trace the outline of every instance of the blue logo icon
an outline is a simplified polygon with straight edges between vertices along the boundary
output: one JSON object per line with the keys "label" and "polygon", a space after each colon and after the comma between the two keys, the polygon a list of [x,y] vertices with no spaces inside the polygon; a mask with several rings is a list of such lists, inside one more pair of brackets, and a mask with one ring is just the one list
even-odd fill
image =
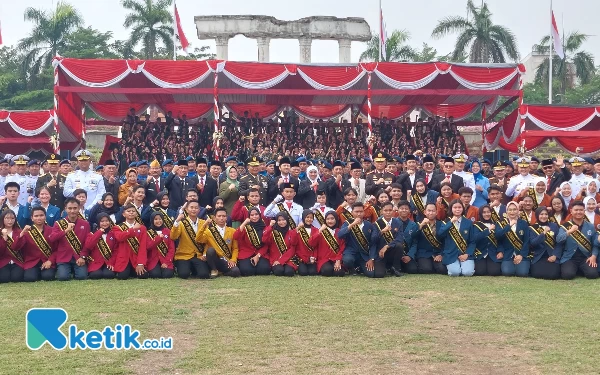
{"label": "blue logo icon", "polygon": [[62,350],[67,346],[68,342],[67,337],[59,330],[66,322],[68,318],[67,312],[61,308],[31,308],[26,315],[26,343],[29,349],[34,350],[40,349],[47,341],[50,346],[56,350]]}

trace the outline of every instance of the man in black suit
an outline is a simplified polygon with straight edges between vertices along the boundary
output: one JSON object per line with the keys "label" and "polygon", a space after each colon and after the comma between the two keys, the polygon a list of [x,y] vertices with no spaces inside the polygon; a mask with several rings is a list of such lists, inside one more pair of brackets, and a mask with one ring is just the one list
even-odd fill
{"label": "man in black suit", "polygon": [[443,170],[443,174],[438,174],[434,175],[432,183],[432,190],[440,192],[442,182],[450,182],[453,192],[457,194],[459,189],[464,186],[464,182],[462,178],[454,173],[455,168],[454,163],[454,159],[451,157],[447,157],[444,161]]}
{"label": "man in black suit", "polygon": [[320,190],[322,191],[325,190],[325,183],[318,178],[318,169],[314,166],[309,166],[306,171],[306,179],[302,180],[299,187],[297,195],[299,197],[300,203],[304,209],[308,209],[313,207],[315,205],[317,196],[316,192]]}
{"label": "man in black suit", "polygon": [[196,187],[192,179],[187,177],[188,171],[187,164],[188,166],[187,160],[179,160],[176,165],[166,179],[164,185],[168,190],[170,202],[169,208],[177,211],[184,203],[187,191]]}
{"label": "man in black suit", "polygon": [[[106,192],[112,194],[114,198],[118,196],[120,184],[117,173],[117,169],[115,161],[111,159],[105,161],[103,171],[103,180]],[[119,205],[116,198],[115,198],[115,204]]]}
{"label": "man in black suit", "polygon": [[350,181],[343,179],[343,166],[342,161],[336,160],[333,165],[333,174],[325,183],[326,192],[327,196],[327,205],[333,209],[337,209],[344,201],[344,191],[351,186]]}
{"label": "man in black suit", "polygon": [[146,180],[143,185],[145,188],[145,194],[144,205],[148,205],[156,200],[157,194],[164,190],[165,190],[165,179],[161,177],[161,166],[158,160],[153,160],[149,166],[149,174]]}
{"label": "man in black suit", "polygon": [[[282,157],[279,162],[279,168],[280,174],[274,178],[269,181],[268,197],[267,201],[273,201],[276,196],[280,194],[280,188],[282,184],[287,183],[292,183],[296,190],[296,194],[299,184],[299,180],[295,177],[290,174],[291,165],[291,161],[289,157]],[[294,203],[302,204],[298,202],[295,196]]]}
{"label": "man in black suit", "polygon": [[199,203],[201,207],[212,206],[214,198],[218,195],[218,186],[216,180],[207,175],[208,165],[206,158],[201,157],[196,160],[196,175],[190,178],[193,184],[193,187],[197,189]]}
{"label": "man in black suit", "polygon": [[438,174],[442,173],[441,171],[435,168],[435,162],[434,158],[430,155],[426,155],[422,160],[422,169],[416,172],[417,179],[423,179],[427,185],[427,188],[430,189],[432,188],[433,177]]}
{"label": "man in black suit", "polygon": [[554,162],[552,159],[545,159],[541,161],[542,166],[542,170],[544,174],[543,178],[546,178],[547,190],[548,194],[552,195],[562,183],[571,179],[572,175],[568,168],[566,168],[564,162],[563,158],[559,155]]}
{"label": "man in black suit", "polygon": [[419,180],[416,169],[417,169],[417,161],[415,156],[410,154],[405,157],[406,167],[407,171],[403,172],[397,177],[396,182],[398,184],[402,187],[402,192],[404,197],[407,197],[407,191],[414,191],[415,187],[415,183],[418,178]]}

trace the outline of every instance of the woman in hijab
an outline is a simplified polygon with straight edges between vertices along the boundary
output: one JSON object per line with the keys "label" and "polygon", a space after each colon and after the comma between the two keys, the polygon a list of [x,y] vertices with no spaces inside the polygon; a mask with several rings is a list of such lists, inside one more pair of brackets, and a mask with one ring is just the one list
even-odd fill
{"label": "woman in hijab", "polygon": [[339,219],[335,211],[330,211],[325,216],[325,224],[317,231],[312,234],[310,240],[310,245],[316,250],[317,256],[317,271],[323,276],[336,276],[340,277],[344,276],[345,271],[342,265],[342,258],[345,247],[345,240],[338,238],[339,226]]}
{"label": "woman in hijab", "polygon": [[315,166],[309,166],[306,170],[306,180],[300,181],[296,197],[298,201],[305,207],[313,207],[317,201],[317,191],[321,191],[325,189],[324,183],[320,181],[320,176],[318,172],[318,168]]}
{"label": "woman in hijab", "polygon": [[588,196],[584,198],[583,202],[585,206],[585,214],[586,220],[593,224],[596,230],[600,230],[600,215],[596,213],[597,203],[595,198],[591,196]]}
{"label": "woman in hijab", "polygon": [[512,276],[527,277],[529,274],[530,262],[528,258],[529,254],[529,235],[530,231],[528,222],[520,218],[519,204],[513,201],[507,203],[506,214],[506,218],[502,224],[502,228],[500,228],[495,232],[504,251],[503,261],[501,267],[503,276]]}
{"label": "woman in hijab", "polygon": [[551,204],[551,209],[550,214],[549,221],[558,225],[561,225],[568,220],[566,220],[568,216],[568,211],[565,203],[560,195],[552,197]]}
{"label": "woman in hijab", "polygon": [[[225,172],[226,180],[221,183],[219,189],[219,195],[223,200],[225,209],[226,209],[229,216],[231,213],[235,204],[239,199],[239,185],[237,168],[234,166],[229,166]],[[235,228],[239,227],[239,223],[233,226]]]}
{"label": "woman in hijab", "polygon": [[266,225],[263,220],[259,207],[254,206],[248,211],[248,217],[235,232],[234,237],[238,244],[239,251],[238,256],[238,266],[242,276],[269,275],[271,271],[271,267],[267,256],[268,247],[264,244],[262,240]]}
{"label": "woman in hijab", "polygon": [[474,254],[475,258],[475,276],[501,276],[501,265],[503,257],[503,253],[498,250],[498,241],[495,232],[496,226],[492,219],[492,208],[488,205],[484,205],[479,208],[479,221],[474,223],[474,228],[476,240],[476,249]]}
{"label": "woman in hijab", "polygon": [[597,202],[600,200],[600,194],[598,191],[598,184],[597,180],[593,179],[595,180],[590,181],[585,188],[579,193],[575,199],[576,200],[583,200],[585,197],[590,196],[595,198]]}
{"label": "woman in hijab", "polygon": [[298,245],[298,236],[296,231],[290,230],[286,215],[283,213],[278,213],[273,221],[271,221],[271,225],[264,230],[262,241],[268,248],[268,257],[270,261],[274,276],[285,276],[292,277],[298,268],[299,260],[296,254],[296,249]]}
{"label": "woman in hijab", "polygon": [[420,222],[424,219],[425,215],[425,209],[428,204],[435,204],[438,197],[439,193],[433,190],[428,189],[425,183],[424,179],[417,179],[415,182],[415,190],[412,194],[408,195],[410,206],[411,211],[413,218],[416,222]]}
{"label": "woman in hijab", "polygon": [[558,225],[549,221],[549,212],[547,208],[543,206],[538,208],[535,212],[537,223],[530,226],[530,252],[531,264],[530,268],[532,277],[537,278],[551,280],[559,279],[561,274],[559,259],[561,252],[556,243],[556,239],[559,229]]}
{"label": "woman in hijab", "polygon": [[170,237],[170,231],[165,225],[162,212],[155,211],[150,216],[149,227],[147,231],[148,237],[146,241],[147,255],[147,267],[149,278],[172,278],[174,275],[174,262],[175,246],[174,242]]}
{"label": "woman in hijab", "polygon": [[167,192],[162,191],[157,194],[156,200],[150,204],[151,210],[144,210],[142,217],[142,221],[146,223],[152,223],[151,219],[151,215],[155,212],[160,212],[162,216],[164,223],[165,227],[170,230],[174,223],[177,216],[177,212],[169,207],[170,201],[169,197]]}
{"label": "woman in hijab", "polygon": [[112,257],[112,252],[115,248],[116,242],[114,235],[111,230],[112,224],[109,214],[105,212],[100,212],[94,220],[97,224],[97,228],[94,233],[89,233],[85,242],[85,247],[89,252],[91,261],[88,264],[88,277],[91,279],[111,279],[115,277],[114,266],[114,260]]}
{"label": "woman in hijab", "polygon": [[572,200],[571,196],[572,192],[571,184],[567,181],[566,181],[562,183],[561,182],[559,189],[557,189],[557,195],[559,195],[562,199],[565,204],[565,206],[567,210],[570,208],[570,204]]}
{"label": "woman in hijab", "polygon": [[114,196],[112,193],[104,193],[102,196],[101,201],[93,206],[90,211],[89,215],[89,219],[90,227],[94,230],[98,225],[98,216],[101,212],[107,214],[111,223],[111,227],[116,223],[116,219],[115,215],[119,210],[116,204]]}
{"label": "woman in hijab", "polygon": [[301,276],[313,276],[317,275],[317,255],[314,247],[310,243],[310,239],[313,234],[319,230],[313,226],[314,214],[311,210],[304,210],[302,214],[302,220],[297,229],[296,229],[299,239],[296,254],[300,260],[298,267],[298,274]]}
{"label": "woman in hijab", "polygon": [[483,205],[487,204],[488,194],[488,189],[490,185],[489,179],[482,174],[482,170],[480,161],[476,159],[471,163],[471,167],[470,169],[473,175],[475,182],[475,201],[471,204],[475,207],[480,207]]}

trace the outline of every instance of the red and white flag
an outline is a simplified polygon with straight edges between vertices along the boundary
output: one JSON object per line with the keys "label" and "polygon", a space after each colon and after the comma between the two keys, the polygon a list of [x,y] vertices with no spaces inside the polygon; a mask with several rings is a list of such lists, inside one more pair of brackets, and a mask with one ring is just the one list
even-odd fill
{"label": "red and white flag", "polygon": [[189,43],[182,29],[179,15],[175,2],[174,3],[174,11],[175,21],[176,25],[175,30],[176,35],[178,36],[182,46],[182,48],[187,54],[187,49],[189,45]]}
{"label": "red and white flag", "polygon": [[383,12],[380,3],[380,34],[379,32],[380,40],[379,46],[380,52],[380,61],[386,61],[387,59],[386,52],[387,36],[385,24],[383,16]]}
{"label": "red and white flag", "polygon": [[555,50],[557,55],[562,59],[565,57],[562,43],[559,32],[557,26],[553,11],[551,12],[552,18],[552,29],[551,27],[553,41]]}
{"label": "red and white flag", "polygon": [[2,39],[1,24],[1,20],[0,23],[0,45],[4,44],[2,43]]}

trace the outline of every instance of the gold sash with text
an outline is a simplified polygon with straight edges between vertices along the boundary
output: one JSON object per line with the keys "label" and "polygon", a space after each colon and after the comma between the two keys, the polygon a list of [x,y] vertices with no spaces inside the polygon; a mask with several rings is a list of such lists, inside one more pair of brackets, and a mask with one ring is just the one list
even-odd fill
{"label": "gold sash with text", "polygon": [[33,225],[29,230],[29,234],[36,245],[42,253],[46,258],[50,258],[52,251],[52,249],[50,245],[39,229]]}
{"label": "gold sash with text", "polygon": [[467,243],[465,239],[462,236],[459,231],[454,224],[455,223],[452,223],[449,232],[450,236],[460,251],[464,254],[466,251],[467,247]]}
{"label": "gold sash with text", "polygon": [[[74,230],[70,230],[72,231],[67,232],[65,236],[68,242],[77,255],[78,256],[80,255],[82,248],[82,244],[80,240],[75,233]],[[68,227],[68,223],[66,219],[62,219],[57,222],[61,230],[66,231],[67,227]]]}
{"label": "gold sash with text", "polygon": [[231,259],[232,255],[231,249],[229,247],[223,237],[220,233],[217,227],[214,223],[215,222],[211,222],[211,223],[208,227],[209,232],[210,232],[214,239],[216,244],[224,255],[227,260]]}
{"label": "gold sash with text", "polygon": [[24,263],[24,261],[23,257],[21,253],[16,251],[12,249],[12,245],[14,244],[14,240],[9,236],[8,236],[6,241],[7,245],[7,248],[12,256],[19,262],[22,263]]}
{"label": "gold sash with text", "polygon": [[[136,237],[131,237],[127,239],[127,241],[129,245],[135,254],[138,254],[140,243],[138,238]],[[124,232],[128,231],[130,229],[127,225],[126,223],[119,224],[119,228]]]}
{"label": "gold sash with text", "polygon": [[284,213],[290,229],[296,229],[296,224],[292,218],[291,215],[288,210],[284,207],[283,203],[278,203],[277,206],[279,210],[279,212]]}
{"label": "gold sash with text", "polygon": [[[162,239],[161,240],[158,244],[157,247],[163,257],[167,257],[166,256],[168,252],[168,247]],[[157,235],[158,237],[158,233],[153,229],[149,229],[147,232],[151,239],[154,240]]]}
{"label": "gold sash with text", "polygon": [[[592,250],[592,245],[590,241],[584,236],[582,232],[579,229],[574,232],[571,235],[579,245],[581,245],[587,252],[591,252]],[[569,221],[564,223],[561,227],[563,227],[567,232],[574,225],[576,225],[571,221]]]}

